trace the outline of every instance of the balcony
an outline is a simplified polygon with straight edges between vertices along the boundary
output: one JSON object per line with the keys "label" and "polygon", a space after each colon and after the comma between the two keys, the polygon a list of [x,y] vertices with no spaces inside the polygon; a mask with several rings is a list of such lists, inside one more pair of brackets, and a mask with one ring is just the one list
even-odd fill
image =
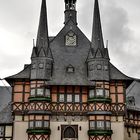
{"label": "balcony", "polygon": [[28,130],[27,128],[27,133],[30,134],[45,134],[50,135],[51,133],[51,132],[50,128],[29,128]]}
{"label": "balcony", "polygon": [[88,130],[88,135],[91,136],[97,136],[95,135],[102,136],[110,136],[114,133],[113,132],[112,130]]}

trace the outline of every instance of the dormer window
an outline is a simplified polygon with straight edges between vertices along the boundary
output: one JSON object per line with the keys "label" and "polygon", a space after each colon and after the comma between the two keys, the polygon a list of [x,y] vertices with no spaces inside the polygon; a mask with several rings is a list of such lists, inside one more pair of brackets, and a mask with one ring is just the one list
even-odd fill
{"label": "dormer window", "polygon": [[74,67],[71,65],[69,65],[66,70],[68,74],[69,73],[74,73]]}

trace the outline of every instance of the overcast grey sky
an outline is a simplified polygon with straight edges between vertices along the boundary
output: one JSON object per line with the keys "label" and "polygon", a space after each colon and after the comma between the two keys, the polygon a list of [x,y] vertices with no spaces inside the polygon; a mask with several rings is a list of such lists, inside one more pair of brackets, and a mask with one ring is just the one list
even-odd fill
{"label": "overcast grey sky", "polygon": [[[30,58],[33,45],[33,38],[36,38],[37,31],[39,19],[41,0],[0,0],[0,79],[17,73],[23,69],[24,64],[30,64]],[[129,76],[140,78],[140,7],[140,0],[99,0],[102,25],[103,29],[104,41],[109,40],[109,50],[111,62],[124,73]],[[64,18],[64,0],[46,0],[47,2],[48,13],[49,35],[54,36],[60,31],[63,26]],[[85,34],[91,41],[92,22],[93,16],[93,12],[94,0],[77,0],[78,21],[78,25]]]}

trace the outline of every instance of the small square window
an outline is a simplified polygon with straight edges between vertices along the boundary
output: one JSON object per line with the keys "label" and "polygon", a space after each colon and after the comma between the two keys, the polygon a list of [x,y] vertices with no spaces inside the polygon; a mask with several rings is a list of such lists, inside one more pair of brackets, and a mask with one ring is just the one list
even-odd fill
{"label": "small square window", "polygon": [[37,96],[43,96],[44,94],[44,89],[42,88],[38,88],[37,91]]}
{"label": "small square window", "polygon": [[89,97],[92,98],[93,98],[95,94],[94,95],[94,90],[92,89],[90,90],[89,91]]}
{"label": "small square window", "polygon": [[67,70],[68,73],[73,73],[74,72],[74,68],[72,67],[68,67]]}
{"label": "small square window", "polygon": [[96,96],[103,97],[104,96],[103,89],[96,89]]}
{"label": "small square window", "polygon": [[59,102],[64,102],[64,94],[59,94]]}
{"label": "small square window", "polygon": [[77,94],[75,96],[75,102],[80,102],[80,96],[81,95]]}
{"label": "small square window", "polygon": [[67,102],[72,102],[72,94],[68,94],[67,97]]}

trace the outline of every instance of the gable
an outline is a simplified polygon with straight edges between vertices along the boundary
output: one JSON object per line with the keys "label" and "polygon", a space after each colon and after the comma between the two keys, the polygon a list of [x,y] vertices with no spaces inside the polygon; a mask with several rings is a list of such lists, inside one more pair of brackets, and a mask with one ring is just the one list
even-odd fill
{"label": "gable", "polygon": [[[90,46],[90,42],[87,38],[77,26],[71,21],[70,20],[58,34],[50,44],[51,51],[54,58],[53,74],[52,81],[48,83],[52,83],[64,84],[77,85],[87,85],[88,81],[87,76],[87,68],[85,63],[87,58]],[[67,46],[69,45],[65,44],[66,35],[71,32],[76,36],[76,45],[72,46]],[[71,64],[74,68],[74,73],[67,73],[66,69],[69,64]]]}

